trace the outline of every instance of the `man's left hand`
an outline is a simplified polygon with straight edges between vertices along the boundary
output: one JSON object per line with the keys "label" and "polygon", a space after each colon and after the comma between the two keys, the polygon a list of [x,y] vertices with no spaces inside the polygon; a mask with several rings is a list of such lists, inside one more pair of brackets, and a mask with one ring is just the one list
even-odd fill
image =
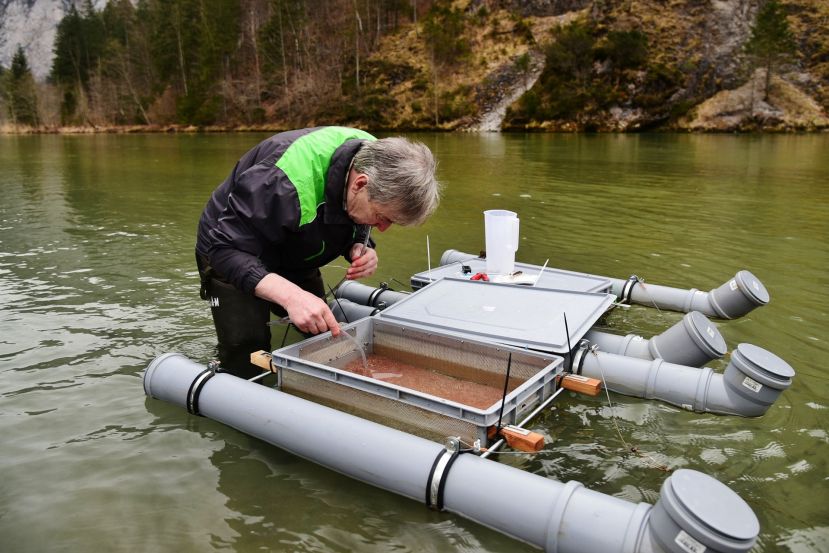
{"label": "man's left hand", "polygon": [[351,247],[350,255],[352,262],[346,273],[347,280],[354,280],[370,276],[375,272],[378,264],[378,257],[376,251],[372,248],[367,248],[361,243],[356,243]]}

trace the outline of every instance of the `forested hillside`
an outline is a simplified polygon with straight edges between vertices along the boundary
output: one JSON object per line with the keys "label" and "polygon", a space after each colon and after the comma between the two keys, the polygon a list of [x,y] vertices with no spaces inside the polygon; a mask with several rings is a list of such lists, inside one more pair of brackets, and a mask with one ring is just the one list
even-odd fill
{"label": "forested hillside", "polygon": [[70,9],[57,28],[51,71],[46,82],[34,81],[22,47],[8,68],[0,68],[0,116],[7,130],[200,128],[205,129],[277,129],[320,124],[344,124],[389,130],[502,128],[507,130],[622,131],[653,129],[746,130],[815,130],[829,127],[829,2],[818,0],[248,0],[109,0],[101,11],[86,0]]}

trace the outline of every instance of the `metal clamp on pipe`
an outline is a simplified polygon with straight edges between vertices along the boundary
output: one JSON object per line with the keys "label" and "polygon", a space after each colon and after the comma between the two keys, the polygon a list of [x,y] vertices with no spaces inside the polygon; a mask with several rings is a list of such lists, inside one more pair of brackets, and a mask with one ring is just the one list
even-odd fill
{"label": "metal clamp on pipe", "polygon": [[447,439],[444,450],[441,451],[435,459],[429,474],[427,481],[425,502],[428,507],[433,510],[439,511],[443,510],[444,501],[445,477],[457,458],[460,454],[460,439],[452,437]]}
{"label": "metal clamp on pipe", "polygon": [[389,289],[388,283],[384,282],[381,282],[380,286],[373,291],[369,296],[368,301],[368,305],[375,307],[377,307],[376,303],[380,295],[384,292]]}
{"label": "metal clamp on pipe", "polygon": [[577,375],[581,375],[582,370],[586,353],[591,350],[591,345],[589,341],[582,338],[572,354],[571,372]]}
{"label": "metal clamp on pipe", "polygon": [[641,281],[637,275],[631,275],[627,280],[624,285],[621,291],[619,302],[623,304],[630,304],[632,291],[634,286]]}
{"label": "metal clamp on pipe", "polygon": [[192,382],[188,390],[186,402],[187,411],[191,414],[201,416],[198,407],[199,397],[203,388],[207,381],[211,379],[217,373],[211,368],[207,368],[196,376]]}

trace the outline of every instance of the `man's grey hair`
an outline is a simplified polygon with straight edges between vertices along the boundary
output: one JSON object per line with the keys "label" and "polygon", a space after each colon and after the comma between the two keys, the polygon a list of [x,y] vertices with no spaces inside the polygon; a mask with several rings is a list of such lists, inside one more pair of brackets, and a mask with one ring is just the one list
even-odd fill
{"label": "man's grey hair", "polygon": [[353,168],[356,172],[364,174],[368,177],[367,189],[371,201],[391,207],[394,211],[394,223],[401,225],[420,225],[434,212],[438,205],[442,186],[435,178],[436,162],[429,148],[420,142],[412,142],[402,137],[391,137],[372,141],[366,141],[354,157]]}

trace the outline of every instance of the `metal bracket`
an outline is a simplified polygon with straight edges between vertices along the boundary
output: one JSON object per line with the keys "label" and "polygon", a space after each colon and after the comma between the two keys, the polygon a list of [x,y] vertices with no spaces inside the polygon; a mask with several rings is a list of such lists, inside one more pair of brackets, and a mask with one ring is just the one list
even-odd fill
{"label": "metal bracket", "polygon": [[622,303],[630,303],[631,295],[633,287],[638,283],[644,281],[635,275],[631,275],[627,280],[624,285],[621,292],[619,300]]}
{"label": "metal bracket", "polygon": [[577,346],[573,355],[571,366],[571,372],[574,374],[580,375],[582,370],[585,355],[591,348],[595,348],[596,346],[591,346],[589,341],[582,339]]}
{"label": "metal bracket", "polygon": [[439,511],[443,509],[443,493],[445,485],[445,477],[452,465],[459,455],[461,451],[461,442],[459,437],[448,437],[445,442],[444,448],[438,455],[434,462],[427,481],[426,492],[426,504],[431,509]]}

